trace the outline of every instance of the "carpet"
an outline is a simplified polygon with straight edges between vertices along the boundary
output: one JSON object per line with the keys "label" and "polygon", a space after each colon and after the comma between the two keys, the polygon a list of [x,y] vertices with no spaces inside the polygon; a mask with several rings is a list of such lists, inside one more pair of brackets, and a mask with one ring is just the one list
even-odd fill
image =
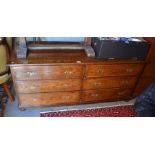
{"label": "carpet", "polygon": [[51,112],[42,112],[40,113],[40,117],[135,117],[136,115],[136,114],[133,109],[133,106],[131,105],[126,105],[124,106],[118,106],[112,107],[98,108],[88,109],[76,110],[60,111],[55,112],[49,111]]}

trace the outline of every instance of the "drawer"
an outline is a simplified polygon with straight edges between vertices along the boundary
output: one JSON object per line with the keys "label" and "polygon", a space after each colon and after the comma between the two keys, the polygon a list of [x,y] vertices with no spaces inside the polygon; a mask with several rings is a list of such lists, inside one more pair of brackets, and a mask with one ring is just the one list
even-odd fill
{"label": "drawer", "polygon": [[75,79],[63,79],[61,80],[48,80],[32,81],[17,81],[15,82],[17,91],[19,93],[27,93],[44,92],[61,91],[69,91],[80,90],[81,88],[81,80]]}
{"label": "drawer", "polygon": [[150,63],[152,64],[147,64],[145,68],[142,76],[145,77],[155,77],[155,63]]}
{"label": "drawer", "polygon": [[88,65],[86,69],[86,77],[96,77],[113,76],[135,76],[139,74],[139,72],[140,74],[143,68],[143,64],[115,64],[113,65]]}
{"label": "drawer", "polygon": [[137,79],[134,77],[129,78],[127,77],[106,77],[104,78],[89,78],[85,80],[84,79],[83,85],[83,89],[87,90],[88,89],[97,89],[112,88],[126,87],[130,88],[134,87]]}
{"label": "drawer", "polygon": [[132,93],[132,89],[102,89],[98,90],[88,90],[83,92],[82,95],[82,101],[86,102],[97,101],[112,101],[126,99],[130,97]]}
{"label": "drawer", "polygon": [[81,78],[83,73],[82,68],[82,66],[74,65],[70,66],[25,66],[15,67],[11,67],[11,71],[13,75],[13,77],[17,80],[34,80],[49,79],[53,79],[74,78]]}
{"label": "drawer", "polygon": [[21,105],[30,106],[30,105],[33,106],[50,105],[58,105],[65,104],[67,105],[71,103],[75,103],[80,102],[80,93],[78,92],[57,92],[55,93],[45,93],[29,94],[20,94],[19,96],[19,100]]}

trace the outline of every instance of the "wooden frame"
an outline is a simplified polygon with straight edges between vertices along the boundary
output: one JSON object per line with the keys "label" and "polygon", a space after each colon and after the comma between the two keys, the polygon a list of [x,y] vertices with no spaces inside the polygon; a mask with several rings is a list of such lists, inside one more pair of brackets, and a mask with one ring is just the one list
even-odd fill
{"label": "wooden frame", "polygon": [[39,49],[51,50],[55,49],[60,50],[58,49],[63,50],[64,48],[64,50],[68,49],[69,50],[73,50],[84,49],[88,57],[94,57],[95,55],[95,53],[92,47],[91,46],[91,37],[86,37],[85,36],[84,41],[81,45],[81,43],[74,42],[76,43],[72,42],[59,42],[61,43],[50,42],[38,41],[34,42],[30,41],[31,42],[26,42],[26,38],[25,41],[27,45],[27,49],[28,49],[25,53],[22,51],[15,49],[14,48],[14,52],[16,56],[16,58],[22,58],[26,59],[28,55],[28,51],[31,50],[41,50]]}
{"label": "wooden frame", "polygon": [[[4,90],[8,96],[11,102],[15,101],[14,100],[14,96],[13,96],[9,87],[7,81],[5,82],[0,84],[0,86],[1,84]],[[7,58],[7,62],[9,62],[9,59],[11,54],[11,50],[6,40],[6,38],[3,38],[1,42],[0,41],[0,45],[4,45],[6,49]],[[7,69],[3,72],[0,72],[0,76],[2,76],[6,74],[9,74],[10,73],[10,69],[9,68],[5,68]]]}

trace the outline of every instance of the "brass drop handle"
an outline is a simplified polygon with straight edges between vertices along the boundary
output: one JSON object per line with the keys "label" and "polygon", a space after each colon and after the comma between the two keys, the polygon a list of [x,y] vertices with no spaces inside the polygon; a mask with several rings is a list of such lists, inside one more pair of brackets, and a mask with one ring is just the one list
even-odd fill
{"label": "brass drop handle", "polygon": [[32,102],[33,100],[34,102],[38,100],[36,98],[32,98]]}
{"label": "brass drop handle", "polygon": [[69,75],[73,74],[73,71],[64,71],[64,74]]}
{"label": "brass drop handle", "polygon": [[123,80],[122,83],[125,84],[129,84],[128,80]]}
{"label": "brass drop handle", "polygon": [[30,89],[35,89],[37,87],[35,86],[30,86]]}
{"label": "brass drop handle", "polygon": [[132,73],[133,71],[133,69],[129,68],[128,68],[125,70],[129,73]]}
{"label": "brass drop handle", "polygon": [[63,96],[64,99],[69,99],[71,97],[69,96]]}
{"label": "brass drop handle", "polygon": [[95,97],[99,96],[97,95],[99,94],[93,94],[90,96]]}
{"label": "brass drop handle", "polygon": [[119,96],[124,95],[125,92],[118,92],[118,95],[121,95]]}
{"label": "brass drop handle", "polygon": [[34,85],[33,85],[32,86],[28,87],[30,86],[25,86],[26,90],[27,88],[34,89],[38,87]]}
{"label": "brass drop handle", "polygon": [[32,76],[36,74],[36,72],[32,71],[27,71],[29,72],[25,72],[30,76]]}
{"label": "brass drop handle", "polygon": [[72,84],[66,83],[65,82],[64,87],[68,87],[72,86]]}
{"label": "brass drop handle", "polygon": [[103,73],[104,71],[104,69],[99,69],[98,68],[97,73]]}
{"label": "brass drop handle", "polygon": [[103,83],[99,82],[95,82],[94,84],[95,86],[99,86]]}

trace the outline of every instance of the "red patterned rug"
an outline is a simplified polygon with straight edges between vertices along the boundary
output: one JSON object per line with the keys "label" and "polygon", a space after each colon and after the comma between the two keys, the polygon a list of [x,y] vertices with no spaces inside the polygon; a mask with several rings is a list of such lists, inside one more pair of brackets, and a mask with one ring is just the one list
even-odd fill
{"label": "red patterned rug", "polygon": [[125,106],[117,106],[113,107],[99,108],[91,109],[75,110],[64,111],[52,112],[53,111],[49,112],[41,112],[40,115],[42,117],[135,117],[136,115],[136,114],[133,109],[133,106],[131,105],[127,105]]}

